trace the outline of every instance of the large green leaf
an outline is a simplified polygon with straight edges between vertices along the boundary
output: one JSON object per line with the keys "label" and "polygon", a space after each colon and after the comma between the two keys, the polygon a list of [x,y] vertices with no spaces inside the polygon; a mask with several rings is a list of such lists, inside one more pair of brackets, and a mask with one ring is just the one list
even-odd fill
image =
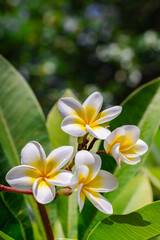
{"label": "large green leaf", "polygon": [[[63,231],[65,237],[69,238],[76,239],[78,234],[77,231],[78,231],[77,226],[78,219],[77,204],[75,194],[73,194],[69,197],[63,197],[59,198],[56,200],[57,210],[57,215],[59,220],[59,224],[61,223]],[[58,111],[58,107],[56,103],[51,110],[47,118],[47,126],[52,145],[53,148],[59,147],[63,145],[70,145],[74,146],[76,152],[77,144],[77,140],[76,138],[69,135],[62,131],[61,126],[62,118]],[[65,95],[64,93],[63,97],[72,97],[76,98],[73,93],[69,90],[66,90]],[[57,230],[57,234],[58,236],[58,232]],[[60,230],[61,232],[61,227]]]}
{"label": "large green leaf", "polygon": [[[63,119],[59,113],[58,110],[58,103],[56,103],[52,108],[47,117],[47,125],[48,131],[52,145],[53,148],[55,148],[59,147],[63,145],[67,145],[72,144],[69,142],[73,141],[72,139],[76,140],[74,138],[63,131],[62,132],[61,125]],[[64,94],[62,97],[71,97],[76,98],[72,91],[68,89]]]}
{"label": "large green leaf", "polygon": [[[41,109],[33,93],[26,82],[18,72],[2,57],[0,57],[0,124],[0,143],[4,152],[7,156],[6,163],[3,162],[2,158],[0,158],[0,168],[3,169],[3,173],[0,179],[1,184],[4,176],[9,168],[20,163],[20,154],[21,150],[28,141],[35,140],[41,143],[47,153],[51,150],[51,147],[47,131],[45,124],[45,119]],[[41,234],[41,239],[45,239],[45,236],[40,218],[35,201],[32,196],[20,196],[20,197],[12,195],[5,194],[3,197],[3,201],[13,214],[15,215],[17,210],[17,205],[19,205],[21,209],[21,212],[19,208],[20,215],[17,215],[18,220],[24,224],[29,225],[30,218],[24,217],[24,208],[26,201],[31,210],[33,215],[36,219],[38,230]],[[28,239],[32,239],[31,230],[30,231],[30,237],[27,229],[25,233]]]}
{"label": "large green leaf", "polygon": [[156,187],[160,192],[160,168],[149,167],[145,167],[144,166],[143,171],[149,178],[154,187]]}
{"label": "large green leaf", "polygon": [[138,210],[126,215],[113,215],[100,221],[93,230],[92,230],[87,238],[87,240],[105,240],[103,239],[111,240],[115,239],[120,240],[127,240],[131,239],[138,240],[146,240],[154,237],[160,234],[160,201],[159,201],[152,203]]}
{"label": "large green leaf", "polygon": [[[141,87],[133,93],[122,103],[123,107],[123,110],[119,117],[111,122],[111,128],[112,130],[120,126],[127,124],[133,124],[139,126],[141,133],[141,137],[148,145],[150,149],[153,138],[158,128],[160,121],[160,79],[157,79]],[[120,196],[123,190],[132,177],[134,176],[144,162],[146,158],[147,154],[143,155],[139,164],[133,166],[133,165],[122,164],[121,170],[115,170],[115,174],[119,181],[119,186],[114,192],[109,193],[103,195],[113,204],[113,207],[117,207],[116,204],[121,204],[117,200],[118,196]],[[105,217],[105,214],[101,213],[102,212],[97,212],[96,216],[95,216],[87,230],[85,237],[97,223]],[[84,232],[85,227],[84,224],[79,231]]]}
{"label": "large green leaf", "polygon": [[153,201],[153,197],[152,188],[149,180],[147,176],[143,174],[139,174],[135,176],[134,176],[126,186],[121,193],[116,199],[114,205],[114,213],[116,214],[129,213],[150,203]]}
{"label": "large green leaf", "polygon": [[10,237],[1,231],[0,232],[0,239],[3,240],[14,240],[14,239]]}

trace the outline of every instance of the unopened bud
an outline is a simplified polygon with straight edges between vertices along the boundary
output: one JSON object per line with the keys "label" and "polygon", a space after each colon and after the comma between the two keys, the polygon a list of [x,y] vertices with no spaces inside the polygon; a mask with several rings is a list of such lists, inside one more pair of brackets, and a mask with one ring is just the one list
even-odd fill
{"label": "unopened bud", "polygon": [[69,187],[64,187],[64,188],[57,191],[56,193],[56,197],[63,196],[70,196],[72,193],[72,189]]}

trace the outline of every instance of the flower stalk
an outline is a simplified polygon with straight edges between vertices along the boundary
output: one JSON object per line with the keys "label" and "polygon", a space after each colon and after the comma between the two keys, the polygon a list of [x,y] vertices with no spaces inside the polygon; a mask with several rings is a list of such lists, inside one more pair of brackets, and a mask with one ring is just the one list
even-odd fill
{"label": "flower stalk", "polygon": [[41,204],[37,202],[37,204],[41,217],[44,228],[46,234],[47,240],[54,240],[54,237],[51,225],[47,212],[46,208],[44,204]]}
{"label": "flower stalk", "polygon": [[[44,204],[41,204],[37,202],[37,204],[41,217],[44,228],[46,234],[47,240],[54,240],[54,236],[52,230],[51,224],[49,218]],[[0,192],[9,192],[23,194],[33,195],[32,190],[24,191],[17,190],[11,187],[3,186],[5,185],[0,185]],[[58,195],[57,196],[58,198]]]}
{"label": "flower stalk", "polygon": [[0,185],[0,192],[4,191],[7,192],[17,193],[24,194],[32,195],[32,190],[24,191],[17,190],[11,187],[3,186],[5,185]]}

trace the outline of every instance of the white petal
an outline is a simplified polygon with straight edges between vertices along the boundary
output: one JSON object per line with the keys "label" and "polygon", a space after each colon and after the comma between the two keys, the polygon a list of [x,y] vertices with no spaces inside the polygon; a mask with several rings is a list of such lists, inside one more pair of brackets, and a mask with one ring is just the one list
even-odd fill
{"label": "white petal", "polygon": [[92,122],[101,108],[102,107],[103,99],[102,95],[98,92],[95,92],[93,93],[87,98],[83,104],[83,106],[87,116],[88,122]]}
{"label": "white petal", "polygon": [[77,202],[79,207],[80,213],[82,211],[83,207],[84,206],[85,196],[81,190],[82,190],[83,184],[80,184],[77,191]]}
{"label": "white petal", "polygon": [[71,181],[71,179],[73,175],[72,173],[66,170],[58,170],[60,171],[53,172],[47,177],[48,183],[49,181],[52,185],[59,186],[69,186]]}
{"label": "white petal", "polygon": [[45,204],[51,202],[55,197],[55,186],[50,183],[46,180],[45,181],[41,178],[40,178],[36,180],[33,185],[33,189],[32,189],[34,197],[35,197],[36,201],[42,204]]}
{"label": "white petal", "polygon": [[86,133],[85,122],[80,118],[79,117],[70,115],[70,116],[65,117],[63,121],[62,122],[61,127],[63,131],[73,136],[80,137],[85,135]]}
{"label": "white petal", "polygon": [[49,155],[46,160],[46,172],[48,173],[52,171],[56,171],[63,167],[66,163],[70,160],[74,150],[75,149],[71,146],[63,146],[53,150]]}
{"label": "white petal", "polygon": [[100,170],[98,174],[92,181],[85,185],[85,188],[91,189],[92,191],[99,192],[109,192],[115,190],[118,186],[119,183],[117,178],[112,174],[109,172],[102,170]]}
{"label": "white petal", "polygon": [[148,146],[143,140],[139,139],[136,143],[136,144],[132,146],[132,147],[125,151],[123,151],[123,154],[128,158],[133,158],[138,157],[142,155],[147,152],[148,148]]}
{"label": "white petal", "polygon": [[121,160],[122,161],[130,165],[134,165],[140,162],[141,161],[140,157],[129,158],[125,157],[125,154],[124,156],[121,152],[120,154]]}
{"label": "white petal", "polygon": [[33,189],[32,188],[32,186],[35,180],[41,176],[41,173],[36,169],[30,166],[24,165],[20,165],[22,166],[17,166],[13,168],[7,173],[6,177],[6,181],[7,181],[9,185],[18,190],[24,191]]}
{"label": "white petal", "polygon": [[92,153],[86,150],[81,150],[83,151],[80,151],[76,154],[75,159],[75,164],[76,168],[81,165],[85,165],[89,168],[89,172],[88,179],[87,181],[91,181],[98,173],[100,169],[101,165],[101,160],[100,156],[94,153]]}
{"label": "white petal", "polygon": [[113,213],[113,209],[111,203],[100,194],[96,192],[89,192],[84,190],[84,192],[87,197],[96,208],[102,212],[106,214],[111,214]]}
{"label": "white petal", "polygon": [[123,144],[126,138],[126,137],[125,133],[126,134],[125,130],[121,127],[118,128],[113,131],[113,132],[108,135],[104,142],[104,148],[106,152],[106,153],[110,153],[112,148],[116,143],[120,143],[120,145],[124,145]]}
{"label": "white petal", "polygon": [[100,139],[106,139],[109,134],[111,133],[110,130],[107,129],[101,126],[96,126],[91,128],[89,125],[86,125],[86,130],[94,137]]}
{"label": "white petal", "polygon": [[116,144],[115,144],[111,150],[111,154],[114,158],[116,161],[119,168],[120,168],[120,159],[121,161],[119,149],[120,148],[120,144],[118,143]]}
{"label": "white petal", "polygon": [[30,141],[32,142],[27,143],[23,149],[22,148],[21,155],[21,163],[25,165],[29,165],[38,169],[42,172],[44,171],[45,165],[46,156],[43,148],[39,143],[35,141]]}
{"label": "white petal", "polygon": [[70,185],[73,190],[76,188],[79,183],[85,183],[88,178],[89,173],[89,169],[88,166],[84,165],[79,165],[76,169],[74,173],[72,178],[71,179]]}
{"label": "white petal", "polygon": [[122,109],[122,107],[120,106],[115,106],[110,108],[109,108],[101,112],[97,115],[96,120],[93,124],[97,125],[102,124],[106,122],[108,122],[115,118],[121,113]]}
{"label": "white petal", "polygon": [[130,148],[136,143],[139,138],[140,134],[140,130],[137,126],[133,125],[125,125],[120,128],[123,128],[125,132],[126,138],[123,144],[122,146],[121,144],[121,150],[126,150]]}
{"label": "white petal", "polygon": [[74,115],[78,116],[82,118],[85,118],[85,112],[81,104],[75,99],[71,97],[64,97],[66,98],[61,98],[58,102],[58,108],[59,112],[63,118],[64,118],[69,115]]}

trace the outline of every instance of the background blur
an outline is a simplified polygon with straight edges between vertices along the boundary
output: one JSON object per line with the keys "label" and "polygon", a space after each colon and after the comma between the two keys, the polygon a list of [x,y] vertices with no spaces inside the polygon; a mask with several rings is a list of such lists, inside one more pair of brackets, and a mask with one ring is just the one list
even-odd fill
{"label": "background blur", "polygon": [[83,100],[94,90],[100,90],[103,94],[106,106],[116,104],[120,104],[123,99],[138,86],[159,76],[160,72],[160,0],[151,1],[143,0],[120,0],[96,1],[82,0],[78,1],[74,0],[70,1],[60,0],[56,1],[50,0],[7,0],[5,1],[0,1],[0,53],[8,59],[21,73],[29,83],[38,98],[46,115],[57,99],[63,94],[65,88],[71,88],[78,97]]}

